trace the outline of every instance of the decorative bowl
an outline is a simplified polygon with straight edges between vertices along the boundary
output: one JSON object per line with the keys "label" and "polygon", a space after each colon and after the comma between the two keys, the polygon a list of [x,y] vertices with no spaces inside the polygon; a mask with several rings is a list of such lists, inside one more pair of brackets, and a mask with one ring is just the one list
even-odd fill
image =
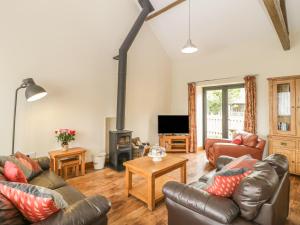
{"label": "decorative bowl", "polygon": [[150,157],[151,157],[154,162],[157,162],[162,161],[162,158],[166,157],[167,154],[164,152],[163,152],[160,154],[155,154],[155,155],[150,152],[148,155]]}

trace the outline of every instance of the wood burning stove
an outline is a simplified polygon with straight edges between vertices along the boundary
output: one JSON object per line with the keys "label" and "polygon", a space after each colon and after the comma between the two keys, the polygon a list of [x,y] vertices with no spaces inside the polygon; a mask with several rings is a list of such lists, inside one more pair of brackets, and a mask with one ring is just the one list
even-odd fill
{"label": "wood burning stove", "polygon": [[132,147],[131,145],[132,131],[122,130],[124,131],[110,131],[109,142],[110,143],[109,150],[110,165],[114,168],[118,170],[123,170],[123,162],[127,161],[132,159]]}
{"label": "wood burning stove", "polygon": [[132,152],[131,141],[132,131],[128,131],[124,130],[125,118],[125,110],[126,88],[127,59],[127,53],[133,42],[138,33],[150,12],[152,12],[154,9],[152,5],[149,0],[137,0],[142,8],[141,12],[120,48],[119,51],[119,55],[114,57],[114,59],[119,61],[118,68],[118,83],[117,106],[117,112],[116,131],[110,131],[109,144],[109,158],[110,164],[114,169],[121,170],[123,169],[123,162],[127,161],[132,159]]}

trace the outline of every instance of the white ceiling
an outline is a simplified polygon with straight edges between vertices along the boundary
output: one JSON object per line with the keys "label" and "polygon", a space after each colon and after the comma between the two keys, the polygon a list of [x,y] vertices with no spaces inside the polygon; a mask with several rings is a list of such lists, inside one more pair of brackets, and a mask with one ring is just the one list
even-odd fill
{"label": "white ceiling", "polygon": [[[198,46],[199,50],[198,54],[204,54],[217,51],[234,45],[241,44],[253,41],[268,40],[279,43],[273,48],[282,48],[270,19],[263,4],[262,0],[191,0],[192,10],[192,41]],[[186,57],[180,51],[187,39],[188,25],[188,0],[163,14],[148,22],[156,35],[169,55],[173,58],[177,58]],[[300,0],[287,0],[287,10],[289,27],[291,37],[297,33],[300,32]],[[156,10],[162,8],[175,0],[151,0],[152,3]]]}

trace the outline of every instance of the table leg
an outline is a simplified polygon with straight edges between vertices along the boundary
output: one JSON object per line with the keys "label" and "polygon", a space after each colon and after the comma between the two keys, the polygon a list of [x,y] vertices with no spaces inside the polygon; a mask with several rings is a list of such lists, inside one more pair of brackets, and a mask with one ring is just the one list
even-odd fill
{"label": "table leg", "polygon": [[81,156],[81,175],[84,176],[85,174],[85,154],[84,152]]}
{"label": "table leg", "polygon": [[53,171],[54,171],[54,161],[52,157],[50,157],[50,170]]}
{"label": "table leg", "polygon": [[185,184],[186,184],[187,175],[186,170],[186,163],[184,163],[181,168],[181,182]]}
{"label": "table leg", "polygon": [[154,210],[155,206],[155,177],[151,176],[150,175],[147,179],[147,192],[148,190],[147,201],[148,209],[152,211]]}
{"label": "table leg", "polygon": [[56,158],[54,158],[54,163],[53,167],[54,173],[58,175],[58,159]]}
{"label": "table leg", "polygon": [[126,196],[129,197],[129,190],[132,189],[132,173],[128,170],[130,169],[126,168],[125,173],[125,186]]}

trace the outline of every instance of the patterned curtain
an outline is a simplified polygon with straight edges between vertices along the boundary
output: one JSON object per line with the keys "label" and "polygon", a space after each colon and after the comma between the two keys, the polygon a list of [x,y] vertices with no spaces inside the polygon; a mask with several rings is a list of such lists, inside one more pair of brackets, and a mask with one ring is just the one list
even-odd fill
{"label": "patterned curtain", "polygon": [[189,83],[188,86],[188,109],[189,113],[190,139],[190,152],[197,152],[197,138],[196,119],[196,83]]}
{"label": "patterned curtain", "polygon": [[254,76],[247,76],[244,78],[245,82],[246,102],[245,112],[244,125],[244,130],[251,133],[256,133],[256,77]]}

